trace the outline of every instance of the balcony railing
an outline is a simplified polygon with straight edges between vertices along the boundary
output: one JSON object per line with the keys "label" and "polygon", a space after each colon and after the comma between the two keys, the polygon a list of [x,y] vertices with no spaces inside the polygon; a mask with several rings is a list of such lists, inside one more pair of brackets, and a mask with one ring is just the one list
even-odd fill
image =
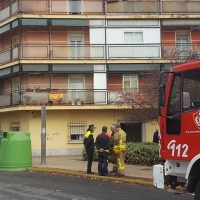
{"label": "balcony railing", "polygon": [[[4,93],[0,94],[0,108],[19,105],[64,105],[68,106],[77,105],[107,105],[112,104],[116,105],[129,104],[135,102],[146,104],[155,104],[155,96],[152,103],[152,98],[148,91],[140,88],[141,91],[137,90],[137,92],[130,91],[114,90],[75,90],[77,91],[67,89],[59,90],[60,89],[54,90],[41,90],[43,89],[37,90],[23,90]],[[59,99],[57,102],[54,95],[54,100],[53,101],[50,94],[54,94],[58,95]]]}
{"label": "balcony railing", "polygon": [[110,13],[153,13],[168,14],[173,13],[178,14],[183,13],[181,14],[190,13],[199,13],[200,11],[200,1],[198,0],[187,1],[185,0],[160,0],[162,1],[156,0],[149,0],[151,1],[145,0],[132,0],[115,2],[118,0],[107,0],[113,3],[107,3],[107,12]]}
{"label": "balcony railing", "polygon": [[[1,5],[2,10],[0,12],[0,22],[8,18],[17,13],[43,14],[70,14],[74,15],[78,14],[104,14],[104,0],[81,0],[83,1],[75,0],[70,1],[62,0],[28,0],[30,1],[24,0],[19,0],[7,6],[5,6],[9,4]],[[107,0],[107,13],[153,13],[168,14],[173,13],[177,14],[181,13],[184,14],[186,13],[190,14],[194,13],[198,14],[200,11],[200,0],[193,0],[189,1],[183,0],[149,0],[151,1],[145,0],[131,0],[125,1],[111,0]]]}
{"label": "balcony railing", "polygon": [[41,14],[67,14],[71,15],[90,14],[104,14],[104,1],[102,0],[81,0],[83,1],[77,0],[67,0],[69,1],[63,0],[19,0],[15,2],[6,7],[2,6],[2,10],[0,12],[0,21],[2,21],[17,13]]}
{"label": "balcony railing", "polygon": [[196,59],[194,58],[199,59],[200,57],[200,44],[173,44],[167,43],[169,44],[162,44],[162,58],[173,59],[192,59],[190,58]]}
{"label": "balcony railing", "polygon": [[134,44],[128,45],[121,44],[109,45],[82,45],[78,46],[60,45],[54,44],[50,45],[46,44],[42,45],[36,44],[32,44],[30,45],[24,44],[7,49],[0,52],[0,65],[6,63],[16,60],[21,59],[26,59],[28,60],[35,59],[39,60],[44,59],[97,59],[157,59],[161,58],[165,59],[176,58],[184,59],[191,56],[199,56],[200,52],[200,44],[196,43],[184,44],[170,44],[161,43],[157,44]]}
{"label": "balcony railing", "polygon": [[146,58],[160,58],[161,54],[160,49],[160,44],[156,44],[126,45],[118,44],[120,45],[83,45],[77,46],[61,45],[51,44],[53,45],[43,44],[42,45],[36,44],[26,45],[28,44],[23,44],[1,51],[0,54],[0,65],[4,63],[10,62],[19,59],[120,59],[124,58],[130,59],[141,58],[145,59]]}

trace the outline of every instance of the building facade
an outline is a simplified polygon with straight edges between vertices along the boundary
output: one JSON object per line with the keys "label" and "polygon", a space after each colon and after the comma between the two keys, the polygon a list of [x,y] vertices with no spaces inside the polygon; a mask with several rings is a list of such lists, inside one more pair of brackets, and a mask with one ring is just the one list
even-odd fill
{"label": "building facade", "polygon": [[146,97],[141,88],[149,85],[149,72],[153,70],[155,64],[161,69],[165,69],[174,61],[191,57],[199,58],[200,31],[200,1],[153,1],[85,0],[80,1],[52,0],[1,0],[0,7],[0,123],[2,130],[18,131],[30,131],[32,141],[33,155],[40,155],[41,113],[41,105],[46,105],[47,111],[47,155],[81,154],[83,136],[89,124],[95,124],[96,128],[95,135],[100,132],[103,125],[109,126],[113,123],[119,122],[126,131],[128,140],[133,142],[144,141],[152,142],[152,135],[156,128],[156,124],[143,123],[139,121],[132,126],[127,125],[123,119],[124,106],[118,106],[124,90],[130,92],[136,99],[138,95]]}

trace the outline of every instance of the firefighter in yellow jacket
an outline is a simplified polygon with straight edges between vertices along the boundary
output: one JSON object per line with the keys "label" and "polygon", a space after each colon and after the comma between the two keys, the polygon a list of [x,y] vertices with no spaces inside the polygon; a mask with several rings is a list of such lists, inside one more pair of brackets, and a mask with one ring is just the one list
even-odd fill
{"label": "firefighter in yellow jacket", "polygon": [[117,165],[116,154],[114,152],[114,135],[116,131],[116,124],[112,124],[110,128],[112,133],[111,134],[110,152],[110,156],[111,154],[112,156],[113,169],[109,172],[112,173],[117,173],[118,169],[117,171]]}
{"label": "firefighter in yellow jacket", "polygon": [[126,145],[126,134],[121,128],[119,124],[116,124],[116,132],[114,134],[114,147],[113,149],[116,156],[118,172],[114,175],[119,176],[124,176],[125,174],[125,161]]}

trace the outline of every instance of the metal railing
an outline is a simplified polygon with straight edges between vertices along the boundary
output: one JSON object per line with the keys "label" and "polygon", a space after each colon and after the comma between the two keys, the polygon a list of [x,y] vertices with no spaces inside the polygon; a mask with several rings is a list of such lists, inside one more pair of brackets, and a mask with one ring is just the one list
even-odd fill
{"label": "metal railing", "polygon": [[77,0],[68,1],[64,0],[18,0],[11,4],[8,2],[7,4],[3,3],[2,4],[0,12],[0,21],[2,21],[8,18],[17,13],[38,14],[67,14],[71,15],[90,14],[104,14],[104,0],[81,0],[83,1]]}
{"label": "metal railing", "polygon": [[129,44],[101,45],[83,45],[75,46],[55,44],[22,44],[17,46],[13,47],[0,51],[0,65],[9,62],[19,59],[125,59],[146,58],[150,59],[157,58],[161,58],[161,53],[160,48],[161,44],[135,44],[127,45]]}
{"label": "metal railing", "polygon": [[121,44],[93,45],[85,45],[75,46],[55,44],[23,44],[10,48],[0,51],[0,65],[6,63],[19,59],[80,59],[156,59],[161,58],[166,59],[177,58],[184,59],[190,56],[197,56],[199,59],[200,53],[200,44],[196,43],[181,44],[171,43],[159,43],[155,44]]}
{"label": "metal railing", "polygon": [[[68,106],[79,105],[106,105],[115,104],[113,105],[134,104],[141,103],[146,104],[150,104],[155,103],[155,98],[152,99],[151,95],[145,90],[140,88],[140,90],[134,91],[112,90],[79,90],[61,89],[63,90],[55,89],[51,90],[49,89],[29,90],[31,89],[1,93],[0,96],[0,107],[6,107],[20,105],[64,105]],[[55,94],[59,95],[59,101],[52,100],[50,94]]]}
{"label": "metal railing", "polygon": [[[62,0],[28,0],[30,1],[24,0],[19,0],[11,4],[10,5],[10,1],[7,3],[2,3],[0,13],[0,22],[8,18],[17,13],[40,14],[67,14],[71,15],[90,14],[105,14],[104,3],[106,2],[103,0],[89,0],[91,1],[81,0],[83,1],[77,0],[70,1]],[[139,13],[174,14],[199,14],[200,10],[200,0],[193,0],[189,1],[183,0],[149,0],[151,1],[145,0],[128,0],[124,1],[112,0],[107,0],[107,13]]]}
{"label": "metal railing", "polygon": [[149,0],[151,1],[145,0],[128,0],[122,1],[112,0],[108,0],[108,2],[113,2],[107,4],[107,13],[145,13],[174,14],[196,13],[197,15],[200,11],[200,1],[198,0],[187,1],[185,0]]}
{"label": "metal railing", "polygon": [[193,44],[174,44],[166,43],[168,44],[163,43],[162,46],[162,58],[173,59],[177,58],[178,59],[185,59],[194,58],[199,59],[200,57],[200,44],[197,43]]}

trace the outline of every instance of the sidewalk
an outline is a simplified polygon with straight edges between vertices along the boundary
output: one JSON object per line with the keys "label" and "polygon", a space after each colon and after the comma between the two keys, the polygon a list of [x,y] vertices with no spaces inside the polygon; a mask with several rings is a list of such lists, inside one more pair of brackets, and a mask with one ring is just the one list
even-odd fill
{"label": "sidewalk", "polygon": [[[76,172],[80,175],[81,174],[86,174],[86,168],[87,162],[83,160],[81,156],[58,156],[56,157],[46,157],[46,165],[41,165],[41,157],[33,157],[33,168],[29,169],[35,171],[37,168],[39,172],[41,168],[42,170],[43,171],[52,169],[56,173],[56,169],[69,171]],[[144,166],[132,165],[126,164],[126,175],[124,178],[130,179],[134,179],[145,180],[149,182],[152,182],[152,177],[153,173],[152,170],[152,166]],[[97,162],[93,162],[92,171],[98,174],[97,167]],[[109,172],[112,168],[112,163],[109,163]]]}

